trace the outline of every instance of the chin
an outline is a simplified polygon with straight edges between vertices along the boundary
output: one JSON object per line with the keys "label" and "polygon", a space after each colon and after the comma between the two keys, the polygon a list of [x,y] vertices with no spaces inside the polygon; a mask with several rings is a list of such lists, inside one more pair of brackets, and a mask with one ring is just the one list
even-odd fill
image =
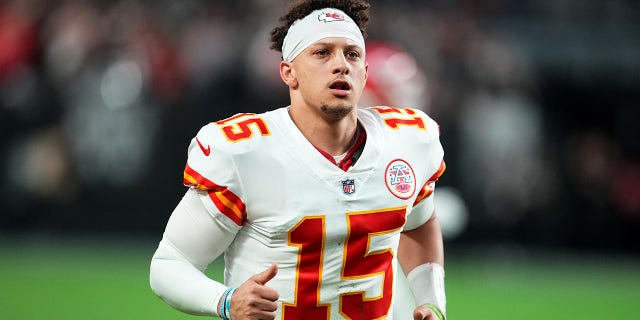
{"label": "chin", "polygon": [[339,106],[323,104],[321,107],[321,111],[326,115],[333,119],[341,119],[345,117],[353,111],[355,107],[352,105],[337,105]]}

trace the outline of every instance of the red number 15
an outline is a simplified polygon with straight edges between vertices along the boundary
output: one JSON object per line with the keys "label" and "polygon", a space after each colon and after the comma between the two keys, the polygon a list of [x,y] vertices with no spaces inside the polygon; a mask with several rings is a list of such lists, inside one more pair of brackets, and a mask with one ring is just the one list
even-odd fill
{"label": "red number 15", "polygon": [[[341,276],[341,280],[360,279],[370,277],[382,276],[383,281],[382,290],[379,296],[366,298],[364,292],[348,292],[340,295],[340,312],[346,319],[378,319],[388,314],[391,304],[391,297],[393,285],[392,264],[393,253],[391,248],[375,251],[369,251],[372,236],[390,233],[401,228],[405,221],[405,207],[373,211],[347,213],[347,224],[348,228]],[[296,274],[296,282],[294,303],[284,303],[282,319],[286,320],[301,319],[329,319],[329,305],[320,303],[320,294],[322,279],[322,271],[326,233],[324,216],[311,216],[303,218],[289,233],[289,245],[299,247],[299,253]]]}

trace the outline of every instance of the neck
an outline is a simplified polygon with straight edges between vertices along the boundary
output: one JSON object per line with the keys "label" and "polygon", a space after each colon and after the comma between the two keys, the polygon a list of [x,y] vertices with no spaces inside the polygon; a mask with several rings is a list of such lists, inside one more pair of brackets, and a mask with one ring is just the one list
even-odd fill
{"label": "neck", "polygon": [[289,113],[294,123],[311,144],[334,156],[344,154],[353,144],[357,135],[357,115],[355,109],[346,116],[339,119],[328,119],[312,112],[308,113],[301,109],[293,106],[289,108]]}

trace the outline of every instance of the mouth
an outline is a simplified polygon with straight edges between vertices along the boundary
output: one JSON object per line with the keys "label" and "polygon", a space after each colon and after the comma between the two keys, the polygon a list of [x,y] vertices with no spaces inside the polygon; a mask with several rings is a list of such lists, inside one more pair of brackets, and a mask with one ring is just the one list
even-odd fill
{"label": "mouth", "polygon": [[351,88],[351,86],[348,81],[342,80],[335,80],[330,84],[329,88],[334,95],[339,96],[346,96],[349,92]]}

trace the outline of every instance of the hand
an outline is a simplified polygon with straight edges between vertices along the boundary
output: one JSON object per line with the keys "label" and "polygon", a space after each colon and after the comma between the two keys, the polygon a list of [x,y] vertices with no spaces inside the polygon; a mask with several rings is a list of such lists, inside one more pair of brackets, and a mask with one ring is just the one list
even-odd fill
{"label": "hand", "polygon": [[275,289],[264,285],[277,274],[277,264],[272,264],[269,268],[262,272],[254,275],[245,282],[239,287],[235,291],[231,298],[231,309],[230,311],[231,319],[238,320],[270,320],[275,318],[275,311],[277,308],[277,302],[279,295]]}
{"label": "hand", "polygon": [[439,320],[439,318],[434,311],[429,308],[429,307],[422,305],[423,306],[419,306],[415,309],[413,314],[414,320]]}

